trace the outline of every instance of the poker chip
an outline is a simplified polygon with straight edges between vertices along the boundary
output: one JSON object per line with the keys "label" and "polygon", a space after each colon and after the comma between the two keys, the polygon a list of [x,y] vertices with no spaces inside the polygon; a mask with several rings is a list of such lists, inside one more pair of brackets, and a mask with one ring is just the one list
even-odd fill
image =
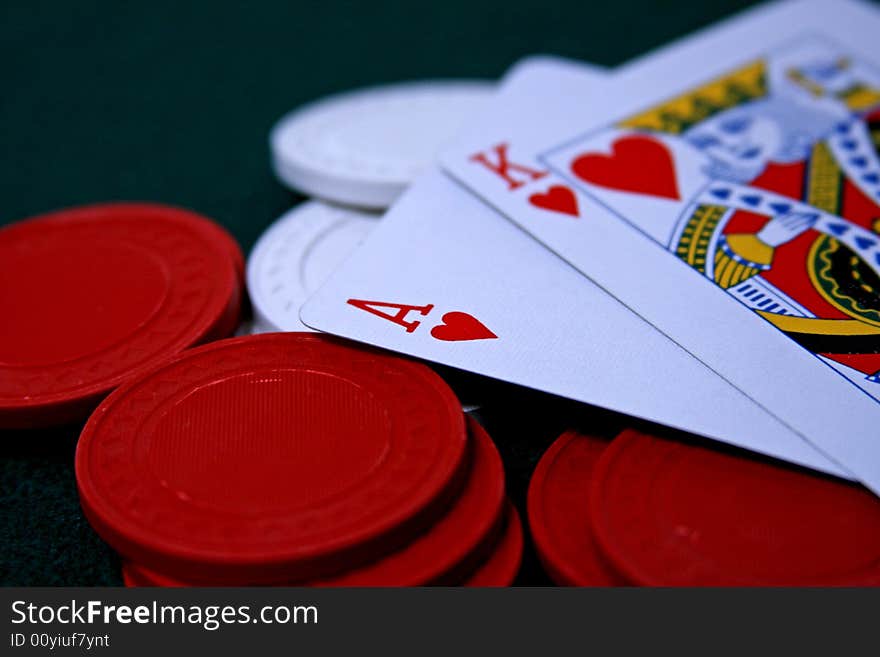
{"label": "poker chip", "polygon": [[518,512],[511,502],[507,502],[505,529],[493,552],[481,566],[465,580],[464,586],[471,587],[504,587],[512,585],[521,567],[524,545],[524,540],[521,521]]}
{"label": "poker chip", "polygon": [[371,208],[386,208],[433,161],[436,154],[453,137],[468,118],[479,112],[491,93],[492,85],[482,81],[439,81],[413,82],[372,88],[336,95],[296,110],[282,118],[271,131],[270,139],[273,167],[278,178],[286,185],[299,192],[336,202]]}
{"label": "poker chip", "polygon": [[247,286],[253,306],[256,332],[275,331],[311,331],[299,319],[300,308],[306,300],[357,247],[378,222],[378,215],[331,205],[320,201],[310,201],[302,204],[287,212],[264,232],[252,250],[247,262]]}
{"label": "poker chip", "polygon": [[[435,523],[403,547],[361,567],[349,570],[328,579],[288,583],[313,586],[417,586],[452,583],[486,557],[496,538],[496,529],[503,525],[505,507],[504,488],[504,472],[500,457],[490,437],[475,420],[468,418],[468,428],[472,445],[472,456],[468,474],[462,491],[446,513]],[[123,566],[124,578],[135,586],[185,586],[181,581],[153,572],[136,564],[128,563]]]}
{"label": "poker chip", "polygon": [[187,351],[111,394],[94,412],[80,436],[74,464],[83,512],[99,535],[127,559],[174,578],[221,582],[269,582],[318,578],[368,562],[407,543],[444,512],[467,471],[467,443],[463,415],[453,392],[426,366],[365,348],[356,348],[330,338],[304,333],[274,333],[224,340]]}
{"label": "poker chip", "polygon": [[241,254],[230,235],[208,219],[187,210],[152,204],[115,203],[67,209],[24,220],[0,229],[0,306],[5,310],[0,329],[0,428],[22,428],[56,425],[84,418],[107,393],[188,347],[233,333],[241,310]]}
{"label": "poker chip", "polygon": [[472,463],[462,491],[445,515],[418,537],[401,549],[361,568],[346,572],[318,584],[341,586],[411,586],[450,583],[473,561],[485,556],[495,534],[495,528],[501,525],[504,519],[505,493],[504,469],[496,447],[484,429],[473,418],[468,418],[467,423],[472,445]]}
{"label": "poker chip", "polygon": [[[243,289],[245,282],[245,259],[239,244],[229,232],[219,224],[208,219],[207,227],[212,230],[218,242],[226,252],[233,267],[238,281]],[[163,207],[154,205],[153,207]]]}
{"label": "poker chip", "polygon": [[609,567],[595,542],[590,517],[589,499],[591,479],[596,464],[610,442],[610,440],[567,430],[554,442],[541,458],[529,483],[527,509],[531,535],[537,552],[546,572],[556,584],[572,586],[619,586],[627,583]]}
{"label": "poker chip", "polygon": [[242,313],[245,312],[244,305],[246,301],[246,297],[243,285],[236,280],[233,292],[229,299],[229,301],[216,321],[205,335],[197,344],[210,342],[222,339],[236,335],[239,325],[240,327]]}
{"label": "poker chip", "polygon": [[880,502],[862,487],[773,463],[664,439],[628,429],[612,442],[596,466],[591,493],[591,513],[598,543],[619,572],[637,584],[663,586],[877,586],[880,582]]}
{"label": "poker chip", "polygon": [[234,297],[234,301],[238,310],[234,316],[228,318],[228,323],[220,327],[214,340],[236,335],[243,317],[249,317],[251,313],[249,297],[246,293],[245,266],[244,253],[235,239],[224,227],[212,221],[208,224],[214,231],[219,242],[224,245],[235,272],[239,292]]}

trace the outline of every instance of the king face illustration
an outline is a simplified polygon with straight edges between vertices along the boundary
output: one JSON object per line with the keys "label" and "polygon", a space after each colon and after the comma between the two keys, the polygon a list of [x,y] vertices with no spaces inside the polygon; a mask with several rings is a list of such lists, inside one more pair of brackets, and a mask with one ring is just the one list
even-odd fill
{"label": "king face illustration", "polygon": [[[613,129],[592,138],[588,151],[576,143],[567,160],[569,170],[620,215],[871,395],[880,398],[880,75],[830,46],[808,42],[783,52],[772,54],[617,124]],[[636,181],[609,178],[615,159],[629,158],[624,175],[642,177]],[[671,181],[661,189],[657,180]]]}

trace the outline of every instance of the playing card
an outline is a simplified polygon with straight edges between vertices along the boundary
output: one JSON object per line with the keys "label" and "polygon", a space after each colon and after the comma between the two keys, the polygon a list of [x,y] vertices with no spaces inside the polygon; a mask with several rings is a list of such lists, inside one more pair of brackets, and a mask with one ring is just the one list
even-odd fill
{"label": "playing card", "polygon": [[577,82],[540,98],[534,81],[511,78],[490,109],[442,159],[445,168],[724,379],[878,492],[880,488],[880,233],[880,79],[876,67],[880,18],[873,7],[853,2],[810,0],[779,3],[754,10],[629,65],[595,95],[589,84]]}
{"label": "playing card", "polygon": [[[300,318],[310,327],[439,363],[645,418],[842,476],[848,476],[844,470],[821,455],[772,416],[617,301],[440,172],[435,170],[422,178],[390,210],[364,244],[303,307]],[[528,81],[534,90],[548,92],[573,83],[600,86],[598,74],[558,60],[540,58],[521,63],[514,75]]]}

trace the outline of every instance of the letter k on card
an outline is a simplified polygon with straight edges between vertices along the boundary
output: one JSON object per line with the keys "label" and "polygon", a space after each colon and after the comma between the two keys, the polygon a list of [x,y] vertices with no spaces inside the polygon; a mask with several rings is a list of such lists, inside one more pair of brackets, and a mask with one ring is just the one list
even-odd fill
{"label": "letter k on card", "polygon": [[469,156],[469,161],[482,167],[506,186],[508,192],[519,193],[520,189],[526,187],[526,202],[537,209],[577,218],[580,213],[576,194],[569,186],[557,183],[549,183],[544,179],[550,174],[547,170],[513,161],[509,156],[509,143],[504,142]]}
{"label": "letter k on card", "polygon": [[471,314],[461,311],[450,311],[445,313],[436,320],[432,316],[435,308],[434,303],[421,306],[388,302],[357,299],[348,299],[347,304],[403,327],[407,333],[412,333],[422,328],[423,320],[417,319],[407,320],[412,312],[414,317],[432,317],[430,334],[433,338],[441,341],[452,342],[497,339],[496,335],[478,319]]}

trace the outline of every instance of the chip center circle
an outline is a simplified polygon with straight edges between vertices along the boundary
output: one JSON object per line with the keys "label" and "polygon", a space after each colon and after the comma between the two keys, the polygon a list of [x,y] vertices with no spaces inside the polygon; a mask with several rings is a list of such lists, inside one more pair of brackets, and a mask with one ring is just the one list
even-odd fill
{"label": "chip center circle", "polygon": [[[341,499],[380,466],[390,447],[391,425],[389,413],[380,400],[356,383],[336,375],[301,369],[263,369],[225,378],[197,387],[166,409],[150,433],[147,445],[147,458],[154,477],[179,501],[230,515],[248,515],[319,507]],[[325,413],[330,401],[335,412]]]}
{"label": "chip center circle", "polygon": [[0,329],[0,363],[12,366],[34,366],[64,363],[98,353],[121,342],[149,321],[161,308],[169,293],[171,277],[157,255],[138,247],[116,244],[109,246],[95,245],[87,250],[68,249],[56,243],[14,250],[0,261],[0,280],[13,282],[17,279],[27,279],[28,285],[3,284],[0,288],[0,307],[17,309],[16,313],[5,318]]}

